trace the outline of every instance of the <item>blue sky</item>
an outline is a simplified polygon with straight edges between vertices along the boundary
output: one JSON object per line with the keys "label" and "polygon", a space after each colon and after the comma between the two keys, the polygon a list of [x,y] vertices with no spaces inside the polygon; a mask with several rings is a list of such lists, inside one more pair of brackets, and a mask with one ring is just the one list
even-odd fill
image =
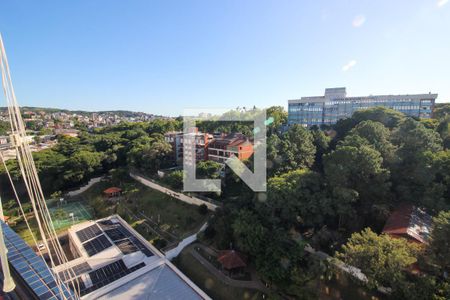
{"label": "blue sky", "polygon": [[346,86],[349,95],[420,93],[439,92],[438,102],[450,101],[450,0],[324,1],[290,1],[286,0],[260,1],[241,0],[233,1],[166,1],[133,0],[23,1],[3,0],[0,5],[0,28],[6,47],[18,101],[22,105],[94,110],[127,109],[167,115],[180,115],[185,108],[243,107],[280,105],[287,106],[287,100],[304,96],[321,95],[326,87]]}

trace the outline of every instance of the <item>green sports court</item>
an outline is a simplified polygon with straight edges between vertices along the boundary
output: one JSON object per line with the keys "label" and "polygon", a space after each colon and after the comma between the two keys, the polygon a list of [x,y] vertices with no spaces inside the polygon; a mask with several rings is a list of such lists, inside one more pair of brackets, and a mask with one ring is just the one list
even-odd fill
{"label": "green sports court", "polygon": [[92,219],[92,213],[89,207],[85,206],[80,202],[65,202],[61,204],[49,206],[49,209],[56,232],[57,231],[68,228],[72,225],[88,220]]}

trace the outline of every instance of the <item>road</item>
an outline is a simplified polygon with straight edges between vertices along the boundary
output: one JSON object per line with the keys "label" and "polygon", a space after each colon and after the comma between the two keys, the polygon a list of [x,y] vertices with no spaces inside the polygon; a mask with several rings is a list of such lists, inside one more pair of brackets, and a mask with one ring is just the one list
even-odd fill
{"label": "road", "polygon": [[141,176],[130,172],[130,176],[141,183],[153,189],[157,190],[166,194],[174,198],[187,203],[199,206],[203,204],[205,204],[209,210],[215,211],[216,210],[218,206],[214,204],[207,201],[205,201],[196,197],[188,196],[177,192],[160,185]]}

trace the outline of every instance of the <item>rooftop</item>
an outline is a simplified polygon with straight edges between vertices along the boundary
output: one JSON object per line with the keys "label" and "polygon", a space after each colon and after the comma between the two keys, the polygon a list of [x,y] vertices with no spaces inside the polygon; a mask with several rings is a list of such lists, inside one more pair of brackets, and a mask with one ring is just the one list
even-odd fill
{"label": "rooftop", "polygon": [[438,96],[438,94],[429,93],[419,94],[413,94],[391,95],[377,95],[361,96],[347,97],[346,88],[326,88],[324,96],[313,96],[301,97],[301,99],[296,99],[288,100],[288,103],[291,103],[318,102],[336,101],[343,100],[360,100],[365,99],[369,100],[371,99],[375,100],[390,99],[402,99],[406,98],[417,99],[436,99]]}
{"label": "rooftop", "polygon": [[230,270],[247,266],[246,261],[245,263],[246,260],[240,253],[234,250],[228,250],[224,251],[221,251],[217,260],[222,264],[223,268]]}
{"label": "rooftop", "polygon": [[432,220],[431,216],[421,209],[409,204],[403,203],[394,210],[388,219],[383,229],[383,233],[389,234],[389,235],[406,237],[420,243],[427,243],[431,232]]}
{"label": "rooftop", "polygon": [[[150,299],[211,299],[173,265],[165,256],[149,243],[122,219],[116,215],[96,221],[89,221],[72,226],[69,231],[70,248],[76,258],[69,263],[76,274],[76,280],[80,285],[81,299],[114,299],[127,300]],[[58,273],[63,272],[68,266],[59,265],[53,270]]]}
{"label": "rooftop", "polygon": [[122,192],[122,189],[121,189],[117,187],[112,187],[105,189],[103,192],[103,193],[108,194],[118,193]]}

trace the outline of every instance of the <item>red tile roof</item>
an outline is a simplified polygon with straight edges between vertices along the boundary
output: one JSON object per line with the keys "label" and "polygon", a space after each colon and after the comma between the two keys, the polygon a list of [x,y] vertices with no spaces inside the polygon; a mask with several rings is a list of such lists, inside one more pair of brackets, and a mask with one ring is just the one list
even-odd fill
{"label": "red tile roof", "polygon": [[383,229],[383,233],[385,233],[394,236],[400,236],[412,239],[415,241],[422,243],[427,243],[431,228],[431,217],[422,210],[413,206],[412,204],[403,203],[394,210],[388,219]]}
{"label": "red tile roof", "polygon": [[246,260],[243,256],[243,255],[239,253],[234,250],[227,250],[225,251],[221,251],[217,260],[222,264],[223,268],[229,270],[242,267],[246,267],[247,265],[245,261]]}
{"label": "red tile roof", "polygon": [[111,187],[103,191],[103,193],[108,194],[120,193],[123,190],[117,187]]}

